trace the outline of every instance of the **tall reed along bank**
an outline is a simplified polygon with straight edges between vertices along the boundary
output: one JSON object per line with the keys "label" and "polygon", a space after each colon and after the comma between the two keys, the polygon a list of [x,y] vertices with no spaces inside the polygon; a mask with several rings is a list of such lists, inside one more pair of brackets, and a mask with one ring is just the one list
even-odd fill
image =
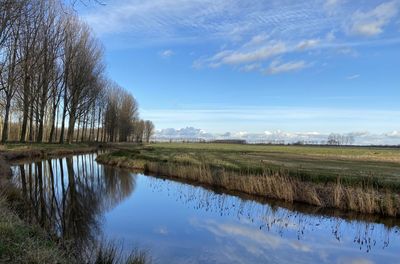
{"label": "tall reed along bank", "polygon": [[98,156],[97,161],[104,164],[133,169],[140,170],[146,173],[189,181],[229,191],[270,198],[279,199],[289,202],[300,202],[326,208],[334,208],[362,213],[395,216],[400,216],[400,149],[396,148],[361,147],[320,147],[298,146],[274,146],[260,145],[184,143],[161,143],[141,147],[125,146],[119,146],[119,150]]}

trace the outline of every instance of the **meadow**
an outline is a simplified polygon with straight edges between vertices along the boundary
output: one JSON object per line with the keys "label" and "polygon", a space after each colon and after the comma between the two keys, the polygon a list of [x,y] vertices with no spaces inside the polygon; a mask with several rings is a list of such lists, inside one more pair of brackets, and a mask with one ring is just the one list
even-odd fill
{"label": "meadow", "polygon": [[280,171],[284,170],[292,177],[314,182],[334,182],[340,179],[342,183],[351,185],[364,184],[371,184],[375,187],[400,190],[400,148],[364,147],[309,146],[283,146],[206,143],[158,143],[139,148],[132,145],[119,145],[119,151],[109,153],[110,157],[121,158],[179,164],[184,165],[192,165],[207,164],[214,168],[222,168],[228,171],[244,173],[261,173],[265,170]]}
{"label": "meadow", "polygon": [[98,156],[97,161],[104,164],[145,171],[145,173],[197,183],[229,191],[282,200],[289,202],[300,202],[326,208],[335,208],[362,213],[395,216],[400,215],[400,199],[399,195],[400,185],[400,149],[395,148],[371,147],[294,146],[247,145],[200,143],[162,143],[143,146],[121,144],[113,147],[117,150]]}

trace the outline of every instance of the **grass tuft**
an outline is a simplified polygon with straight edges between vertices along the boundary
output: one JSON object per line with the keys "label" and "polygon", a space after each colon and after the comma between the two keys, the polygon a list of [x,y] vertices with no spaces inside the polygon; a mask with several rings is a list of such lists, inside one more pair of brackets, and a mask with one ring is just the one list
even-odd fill
{"label": "grass tuft", "polygon": [[4,197],[0,197],[0,263],[8,263],[12,264],[21,263],[39,264],[54,263],[70,263],[65,253],[59,249],[56,243],[49,239],[45,232],[38,227],[28,225],[24,222],[11,210],[7,207],[7,203]]}
{"label": "grass tuft", "polygon": [[94,261],[89,262],[95,264],[150,264],[153,262],[149,254],[145,251],[137,249],[133,249],[128,255],[124,256],[123,250],[123,246],[119,246],[114,242],[110,242],[106,243],[101,243],[98,248],[96,252],[94,257]]}

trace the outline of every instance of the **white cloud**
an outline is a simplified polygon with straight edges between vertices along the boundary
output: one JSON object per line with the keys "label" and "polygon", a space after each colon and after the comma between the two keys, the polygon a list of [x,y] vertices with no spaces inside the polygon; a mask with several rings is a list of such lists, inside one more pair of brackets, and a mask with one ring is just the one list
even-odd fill
{"label": "white cloud", "polygon": [[253,64],[248,64],[244,66],[241,68],[240,69],[241,71],[248,72],[259,70],[261,68],[261,64],[259,63],[255,63]]}
{"label": "white cloud", "polygon": [[393,132],[386,133],[385,136],[392,138],[400,138],[400,131],[391,131]]}
{"label": "white cloud", "polygon": [[292,55],[296,56],[300,54],[306,56],[310,56],[314,53],[307,52],[305,51],[314,50],[321,52],[324,50],[331,49],[338,54],[355,57],[359,56],[358,51],[354,48],[362,46],[392,45],[400,42],[400,38],[384,40],[374,40],[358,41],[343,43],[338,40],[333,31],[329,31],[323,38],[313,38],[287,42],[280,40],[273,40],[263,34],[254,36],[247,42],[235,48],[227,48],[223,45],[223,49],[211,56],[206,56],[196,60],[193,63],[193,67],[198,69],[206,67],[211,68],[218,68],[224,65],[227,65],[245,72],[258,70],[261,68],[265,68],[265,64],[272,60],[270,63],[270,69],[267,69],[266,73],[269,74],[299,70],[308,67],[310,67],[314,64],[307,64],[302,60],[292,61],[283,65],[279,65],[279,58],[288,55]]}
{"label": "white cloud", "polygon": [[249,47],[256,46],[260,45],[264,43],[268,40],[269,36],[267,35],[269,34],[263,33],[256,35],[252,37],[250,41],[244,44],[244,47]]}
{"label": "white cloud", "polygon": [[[400,144],[400,137],[396,136],[398,132],[388,132],[392,131],[400,131],[399,124],[400,111],[365,108],[357,109],[348,108],[298,107],[274,107],[226,106],[222,108],[208,106],[201,108],[181,107],[177,109],[141,109],[141,117],[153,121],[159,130],[158,136],[172,137],[211,138],[216,136],[227,137],[234,137],[241,136],[238,131],[248,131],[246,138],[275,139],[290,139],[295,138],[318,139],[332,132],[341,133],[347,133],[351,131],[362,131],[351,134],[356,137],[358,144],[385,144],[396,145]],[[335,99],[352,101],[366,99],[363,97],[341,97]],[[167,129],[173,127],[177,128],[184,127],[186,129]],[[320,100],[316,96],[313,100]],[[379,100],[385,100],[384,96]]]}
{"label": "white cloud", "polygon": [[286,44],[280,41],[271,41],[261,46],[255,46],[249,43],[253,42],[253,39],[243,45],[239,48],[235,50],[223,50],[210,57],[197,60],[193,64],[195,68],[200,68],[206,66],[206,67],[215,68],[219,67],[223,65],[236,65],[247,64],[241,69],[246,71],[255,69],[258,62],[262,62],[275,56],[283,54],[288,51]]}
{"label": "white cloud", "polygon": [[358,74],[353,74],[355,75],[351,75],[345,78],[348,80],[353,80],[358,78],[362,75]]}
{"label": "white cloud", "polygon": [[266,70],[265,73],[270,75],[297,71],[301,70],[307,67],[307,65],[305,61],[292,61],[284,63],[279,62],[281,61],[275,60],[274,60]]}
{"label": "white cloud", "polygon": [[353,14],[350,29],[349,29],[351,34],[365,36],[373,36],[381,34],[383,31],[385,26],[397,15],[399,6],[399,1],[395,0],[396,1],[392,1],[380,4],[373,9],[367,12],[357,11]]}
{"label": "white cloud", "polygon": [[[235,70],[248,71],[256,71],[260,68],[265,68],[277,57],[282,57],[290,53],[300,53],[312,49],[336,49],[340,47],[346,47],[352,44],[345,33],[366,36],[378,35],[391,20],[396,16],[400,0],[394,0],[384,3],[366,11],[356,9],[360,6],[348,0],[292,1],[270,0],[272,1],[255,0],[250,4],[242,0],[155,0],[151,1],[133,0],[109,0],[107,8],[98,7],[87,10],[83,17],[94,29],[97,34],[104,38],[108,49],[139,47],[153,45],[160,47],[171,46],[177,43],[194,44],[211,43],[210,47],[225,45],[225,48],[218,52],[214,51],[207,55],[196,50],[197,59],[193,63],[194,68],[206,67],[217,68],[227,64]],[[354,45],[380,45],[389,39],[376,39],[377,43],[369,43],[365,40]],[[158,54],[163,57],[169,57],[173,55],[173,51],[167,50]],[[343,21],[347,21],[350,26],[343,27]],[[301,65],[286,65],[287,68]],[[316,55],[308,52],[307,56]],[[299,61],[299,57],[291,59]],[[326,16],[327,8],[330,15]],[[355,50],[350,55],[356,54]]]}
{"label": "white cloud", "polygon": [[335,40],[336,38],[335,33],[332,31],[331,31],[327,33],[326,36],[326,40],[329,42],[331,42]]}
{"label": "white cloud", "polygon": [[165,227],[161,226],[157,228],[154,230],[155,233],[161,235],[165,236],[169,234],[169,232],[167,228]]}
{"label": "white cloud", "polygon": [[346,257],[348,258],[343,258],[338,261],[338,264],[373,264],[376,263],[371,260],[364,258],[352,258]]}
{"label": "white cloud", "polygon": [[[314,49],[319,47],[321,43],[321,39],[302,39],[304,40],[288,43],[277,40],[270,40],[270,38],[264,34],[260,34],[253,37],[247,42],[235,49],[225,49],[210,57],[202,58],[192,63],[195,68],[209,67],[210,68],[217,68],[223,65],[229,65],[231,66],[244,65],[238,69],[245,72],[252,71],[261,69],[264,63],[277,57],[292,53],[299,53],[304,52],[310,49]],[[296,61],[287,63],[283,65],[279,65],[278,60],[273,60],[267,72],[269,74],[273,74],[292,71],[299,70],[307,66],[304,61]]]}
{"label": "white cloud", "polygon": [[[301,39],[307,39],[319,33],[323,34],[332,29],[332,26],[342,20],[345,16],[332,19],[327,19],[319,1],[306,1],[302,2],[273,0],[269,1],[255,0],[250,4],[242,0],[155,0],[151,1],[131,0],[110,0],[107,4],[107,8],[101,7],[84,10],[83,17],[94,29],[99,36],[107,36],[112,35],[112,43],[116,43],[119,38],[123,47],[132,46],[177,43],[175,42],[194,43],[209,41],[222,41],[230,44],[251,38],[246,44],[258,46],[270,39],[281,39],[285,41],[294,37]],[[131,39],[136,41],[126,41]]]}
{"label": "white cloud", "polygon": [[166,58],[170,57],[174,55],[174,52],[173,51],[168,49],[168,50],[161,51],[159,54],[161,57]]}
{"label": "white cloud", "polygon": [[323,9],[326,11],[328,15],[332,17],[338,14],[341,9],[341,7],[345,4],[347,0],[325,0],[325,2],[323,6]]}
{"label": "white cloud", "polygon": [[253,255],[262,256],[266,257],[269,250],[284,250],[288,247],[298,252],[313,252],[311,246],[303,242],[287,239],[283,239],[282,237],[265,232],[263,230],[255,229],[251,226],[243,224],[218,223],[213,220],[192,220],[190,223],[196,227],[204,229],[218,237],[228,238],[231,241],[235,242],[249,253]]}
{"label": "white cloud", "polygon": [[251,51],[245,52],[232,52],[221,58],[220,63],[223,64],[239,64],[253,62],[257,61],[261,61],[286,52],[287,50],[285,43],[281,42],[272,43],[257,49]]}
{"label": "white cloud", "polygon": [[[157,130],[154,137],[159,140],[180,139],[178,140],[188,139],[202,139],[206,140],[227,139],[241,139],[245,140],[249,143],[260,142],[269,142],[292,143],[302,141],[318,143],[325,143],[330,133],[322,133],[313,131],[307,132],[294,132],[278,130],[270,131],[266,131],[258,133],[252,133],[244,131],[219,133],[209,133],[204,131],[204,130],[191,127],[180,129],[174,129],[172,128]],[[364,131],[360,132],[343,133],[343,135],[352,136],[355,140],[355,144],[364,145],[400,145],[400,131],[395,131],[379,134],[374,134]]]}
{"label": "white cloud", "polygon": [[212,135],[200,129],[199,129],[192,127],[188,127],[179,129],[170,128],[158,130],[156,132],[156,137],[163,138],[208,138],[212,137]]}
{"label": "white cloud", "polygon": [[357,57],[359,55],[357,51],[353,48],[349,47],[344,46],[346,47],[340,47],[336,49],[336,52],[339,54],[348,56]]}
{"label": "white cloud", "polygon": [[318,39],[310,39],[308,40],[304,40],[299,43],[296,47],[297,49],[302,50],[303,50],[316,47],[320,42],[320,40]]}

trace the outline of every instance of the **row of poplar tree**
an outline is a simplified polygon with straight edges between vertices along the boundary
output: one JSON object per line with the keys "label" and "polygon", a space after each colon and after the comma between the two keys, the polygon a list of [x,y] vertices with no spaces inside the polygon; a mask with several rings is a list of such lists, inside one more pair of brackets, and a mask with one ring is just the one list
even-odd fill
{"label": "row of poplar tree", "polygon": [[139,119],[138,104],[131,94],[106,77],[102,45],[94,36],[89,26],[79,18],[69,5],[61,0],[0,0],[0,123],[1,141],[57,142],[98,141],[106,142],[125,141],[149,141],[154,131],[153,122]]}

